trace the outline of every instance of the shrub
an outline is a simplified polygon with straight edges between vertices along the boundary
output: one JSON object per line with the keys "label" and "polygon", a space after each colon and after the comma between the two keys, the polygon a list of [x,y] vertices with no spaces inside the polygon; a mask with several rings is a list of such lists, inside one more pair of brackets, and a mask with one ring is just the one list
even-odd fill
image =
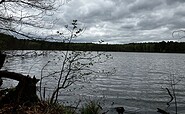
{"label": "shrub", "polygon": [[100,114],[101,111],[101,107],[98,102],[94,101],[90,101],[90,102],[85,104],[82,108],[81,110],[81,114]]}

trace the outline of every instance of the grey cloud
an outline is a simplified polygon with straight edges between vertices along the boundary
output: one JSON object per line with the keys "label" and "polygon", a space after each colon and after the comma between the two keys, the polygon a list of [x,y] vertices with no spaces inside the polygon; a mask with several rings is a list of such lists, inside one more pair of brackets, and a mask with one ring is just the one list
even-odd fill
{"label": "grey cloud", "polygon": [[183,29],[185,26],[185,20],[183,19],[178,19],[176,20],[172,20],[171,25],[170,27],[172,27],[170,28],[174,30],[179,29]]}
{"label": "grey cloud", "polygon": [[130,8],[130,10],[134,12],[143,11],[150,11],[158,7],[162,4],[162,1],[160,0],[138,0],[132,4]]}
{"label": "grey cloud", "polygon": [[123,31],[123,29],[130,30],[135,28],[135,25],[131,24],[126,24],[124,25],[123,25],[120,27]]}
{"label": "grey cloud", "polygon": [[91,1],[85,0],[73,0],[68,4],[67,4],[60,9],[59,13],[54,16],[59,19],[59,21],[56,26],[56,30],[57,29],[66,24],[70,24],[73,19],[76,19],[80,21],[82,26],[83,24],[86,28],[85,33],[74,41],[81,42],[95,42],[99,40],[104,40],[111,43],[127,43],[131,42],[154,41],[158,41],[170,39],[172,31],[185,28],[185,15],[184,4],[185,6],[184,0],[115,0],[98,0],[100,1],[92,0]]}
{"label": "grey cloud", "polygon": [[176,8],[176,10],[174,12],[174,18],[178,17],[183,18],[184,18],[185,14],[185,8],[184,7],[185,3]]}
{"label": "grey cloud", "polygon": [[138,23],[139,30],[140,29],[145,30],[149,30],[158,28],[160,26],[158,22],[157,24],[157,21],[150,19],[146,20],[143,20]]}
{"label": "grey cloud", "polygon": [[185,1],[183,0],[166,0],[166,3],[169,5],[173,5],[181,3],[185,3]]}

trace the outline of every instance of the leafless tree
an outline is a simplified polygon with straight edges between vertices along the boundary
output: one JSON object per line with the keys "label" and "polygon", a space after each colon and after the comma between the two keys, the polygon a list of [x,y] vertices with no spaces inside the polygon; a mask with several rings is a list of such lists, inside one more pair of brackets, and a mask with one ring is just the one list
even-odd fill
{"label": "leafless tree", "polygon": [[[49,16],[53,15],[53,14],[59,7],[67,2],[69,2],[65,0],[0,0],[0,32],[7,32],[29,38],[35,38],[35,36],[32,30],[34,30],[33,28],[51,29],[53,24],[51,21],[50,24],[46,23],[45,24],[44,18],[46,18]],[[31,30],[25,30],[29,28]]]}
{"label": "leafless tree", "polygon": [[[0,0],[0,33],[3,33],[16,35],[26,38],[24,37],[31,38],[37,38],[35,34],[34,34],[32,30],[36,28],[37,29],[51,29],[53,23],[49,24],[45,23],[44,17],[45,18],[46,18],[50,16],[62,5],[68,1],[58,0]],[[11,97],[8,95],[12,95],[12,93],[11,93],[5,95],[4,99],[7,101],[7,99],[5,98],[11,99],[14,101],[20,101],[20,98],[23,98],[24,95],[27,99],[27,100],[31,100],[29,96],[32,95],[36,96],[36,84],[38,81],[35,77],[33,78],[18,73],[5,71],[4,70],[0,70],[0,78],[2,77],[17,80],[19,81],[19,83],[16,87],[16,92],[13,93],[14,94],[13,96],[18,96],[16,97]],[[4,56],[1,53],[0,58]],[[33,87],[33,91],[29,89]],[[26,99],[22,99],[23,103]],[[7,102],[11,102],[11,100],[8,100],[9,101]],[[29,91],[33,93],[31,93],[27,92]],[[1,62],[4,63],[4,60]],[[1,99],[1,103],[3,102]]]}
{"label": "leafless tree", "polygon": [[[48,65],[53,61],[49,61],[46,63],[41,71],[40,88],[40,96],[41,100],[45,98],[45,90],[42,89],[44,80],[54,80],[55,85],[54,86],[52,94],[50,97],[50,103],[57,103],[58,101],[59,93],[63,90],[64,90],[73,85],[77,82],[87,82],[94,78],[98,75],[103,74],[108,74],[113,73],[108,71],[103,71],[100,69],[93,69],[93,66],[98,63],[98,64],[103,63],[112,58],[111,55],[107,54],[103,52],[80,51],[72,51],[68,49],[68,50],[60,52],[60,54],[57,54],[58,59],[55,65],[58,66],[57,63],[61,63],[59,67],[60,67],[60,69],[55,71],[49,72],[48,75],[44,75],[44,71],[46,71],[47,67],[52,67]],[[74,38],[78,37],[83,31],[83,29],[79,28],[78,27],[77,20],[73,20],[72,25],[67,25],[65,26],[66,28],[69,32],[68,37],[62,34],[65,34],[58,31],[57,33],[60,35],[63,40],[64,38],[66,45],[67,43],[70,48],[70,44]],[[43,95],[41,94],[44,93]]]}

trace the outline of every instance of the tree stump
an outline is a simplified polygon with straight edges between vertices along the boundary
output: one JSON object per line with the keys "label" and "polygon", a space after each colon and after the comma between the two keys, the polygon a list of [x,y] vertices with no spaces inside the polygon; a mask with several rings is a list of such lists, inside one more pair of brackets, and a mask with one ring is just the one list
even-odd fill
{"label": "tree stump", "polygon": [[0,77],[8,78],[11,79],[19,81],[18,85],[13,89],[12,89],[2,98],[0,102],[4,104],[9,103],[30,103],[37,102],[39,100],[36,94],[36,84],[39,80],[34,77],[32,78],[28,76],[25,76],[21,74],[12,72],[4,71],[0,71]]}
{"label": "tree stump", "polygon": [[[5,60],[6,56],[5,54],[2,54],[1,50],[0,52],[0,70],[2,68]],[[0,77],[0,88],[3,83],[3,81]]]}
{"label": "tree stump", "polygon": [[4,63],[6,56],[5,54],[2,54],[1,50],[0,52],[0,69],[1,69]]}
{"label": "tree stump", "polygon": [[[0,80],[3,76],[3,78],[7,78],[19,81],[18,85],[13,89],[9,90],[7,94],[3,95],[5,96],[1,98],[0,103],[0,104],[15,103],[19,103],[17,104],[24,103],[33,103],[38,101],[39,100],[36,94],[36,84],[39,80],[35,78],[35,76],[32,78],[28,76],[25,76],[21,74],[13,72],[4,71],[0,70]],[[5,60],[6,55],[5,55],[0,52],[0,68],[2,67]],[[2,81],[1,79],[0,83]]]}

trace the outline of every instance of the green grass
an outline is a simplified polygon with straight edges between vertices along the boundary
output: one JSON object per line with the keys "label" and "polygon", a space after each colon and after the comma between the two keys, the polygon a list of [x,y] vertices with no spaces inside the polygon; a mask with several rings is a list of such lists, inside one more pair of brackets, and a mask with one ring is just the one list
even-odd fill
{"label": "green grass", "polygon": [[81,114],[100,114],[101,110],[101,108],[99,104],[97,103],[99,102],[94,101],[90,101],[90,102],[85,104],[82,108],[81,110]]}

